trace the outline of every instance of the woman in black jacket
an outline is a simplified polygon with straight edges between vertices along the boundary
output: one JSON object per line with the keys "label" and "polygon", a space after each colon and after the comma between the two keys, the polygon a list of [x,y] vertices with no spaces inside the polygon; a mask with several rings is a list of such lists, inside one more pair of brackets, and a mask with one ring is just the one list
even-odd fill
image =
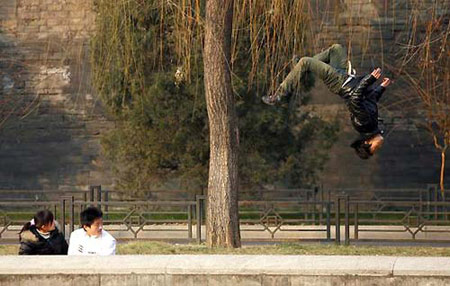
{"label": "woman in black jacket", "polygon": [[19,255],[66,255],[68,250],[68,245],[63,235],[55,225],[54,216],[49,210],[44,210],[37,212],[32,221],[25,224],[19,234],[20,244]]}

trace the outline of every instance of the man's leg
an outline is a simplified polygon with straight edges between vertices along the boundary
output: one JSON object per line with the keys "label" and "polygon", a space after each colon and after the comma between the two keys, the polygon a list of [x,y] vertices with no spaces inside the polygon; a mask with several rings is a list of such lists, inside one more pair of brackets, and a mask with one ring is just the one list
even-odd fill
{"label": "man's leg", "polygon": [[347,54],[346,50],[342,45],[338,44],[333,44],[332,46],[325,50],[313,56],[313,58],[314,58],[330,65],[336,69],[344,70],[344,72],[347,68]]}
{"label": "man's leg", "polygon": [[[275,93],[271,96],[266,96],[262,98],[263,102],[272,105],[279,101],[281,97],[282,97],[297,91],[307,91],[311,87],[305,85],[312,85],[314,78],[310,78],[316,76],[323,80],[323,81],[332,92],[337,94],[344,80],[345,69],[347,65],[346,50],[340,44],[335,44],[311,58],[307,57],[301,58],[282,83]],[[309,78],[311,82],[306,81]]]}
{"label": "man's leg", "polygon": [[304,82],[304,77],[309,75],[306,73],[312,73],[312,75],[321,79],[330,90],[332,92],[337,94],[343,82],[344,78],[343,74],[330,65],[323,62],[317,59],[309,57],[303,57],[280,85],[281,95],[303,90],[308,87],[301,86]]}

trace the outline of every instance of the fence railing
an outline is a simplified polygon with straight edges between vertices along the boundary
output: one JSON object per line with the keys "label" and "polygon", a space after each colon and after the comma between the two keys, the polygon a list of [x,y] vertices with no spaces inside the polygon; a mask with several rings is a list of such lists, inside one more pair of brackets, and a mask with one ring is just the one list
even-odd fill
{"label": "fence railing", "polygon": [[[385,189],[350,188],[340,189],[325,189],[321,187],[289,189],[262,189],[240,191],[239,196],[241,200],[271,201],[283,199],[287,199],[309,201],[334,201],[337,195],[342,194],[347,194],[354,198],[378,201],[391,201],[395,200],[408,201],[427,201],[429,202],[450,201],[450,196],[443,197],[436,184],[430,184],[425,188],[407,188]],[[74,200],[107,202],[110,201],[133,201],[145,199],[153,201],[157,200],[176,201],[195,200],[199,193],[182,190],[154,190],[143,193],[140,199],[129,197],[125,195],[125,191],[106,189],[100,185],[94,185],[85,190],[0,190],[0,201],[47,201],[58,200],[62,196],[74,196]],[[450,192],[447,189],[445,193]]]}
{"label": "fence railing", "polygon": [[[402,240],[434,240],[434,235],[450,233],[450,201],[439,200],[437,188],[423,190],[402,190],[397,193],[409,195],[390,198],[382,194],[387,190],[367,192],[369,199],[360,199],[361,190],[357,199],[351,191],[335,193],[312,190],[304,192],[305,196],[294,196],[277,200],[243,200],[239,202],[239,208],[241,231],[256,234],[268,234],[271,240],[285,240],[289,235],[313,231],[318,240],[333,240],[340,245],[342,235],[345,244],[362,239],[398,239],[391,234],[403,234]],[[174,201],[124,201],[110,200],[101,189],[91,188],[90,192],[61,196],[59,200],[39,201],[0,201],[0,240],[10,238],[6,233],[14,233],[15,237],[21,226],[32,218],[35,212],[43,208],[52,210],[67,238],[78,225],[79,212],[90,205],[98,206],[104,213],[104,228],[116,233],[116,237],[132,237],[128,239],[147,239],[151,233],[162,232],[160,239],[165,239],[164,234],[176,232],[178,238],[200,242],[204,236],[202,226],[205,221],[205,196],[197,195],[194,200]],[[302,239],[302,237],[292,236],[293,239]],[[384,238],[374,235],[382,233]],[[418,196],[411,196],[415,192]],[[445,238],[440,240],[450,240]],[[430,190],[434,191],[435,195]]]}
{"label": "fence railing", "polygon": [[[63,196],[60,201],[36,202],[32,202],[4,201],[0,202],[0,240],[2,236],[7,230],[18,232],[21,226],[30,220],[37,211],[43,209],[50,209],[54,214],[56,219],[61,227],[61,230],[67,239],[78,224],[79,213],[85,208],[90,205],[98,206],[104,213],[103,218],[105,229],[111,228],[113,232],[127,232],[132,234],[133,238],[138,238],[139,233],[150,231],[171,231],[186,232],[188,241],[193,239],[193,226],[196,225],[196,238],[199,243],[202,236],[201,231],[203,204],[204,198],[200,197],[195,201],[147,201],[143,202],[133,201],[117,201],[107,202],[95,201],[91,202],[87,201],[76,201],[73,196]],[[168,227],[158,229],[157,226],[167,225],[169,226],[178,225],[177,229]],[[200,223],[197,222],[199,217]]]}
{"label": "fence railing", "polygon": [[[343,218],[344,220],[344,241],[347,246],[350,242],[350,226],[354,229],[353,239],[358,241],[360,232],[383,232],[384,234],[395,233],[405,233],[410,235],[410,239],[416,240],[418,234],[450,233],[450,202],[446,201],[442,202],[428,201],[379,201],[351,200],[349,195],[343,195],[338,197],[335,203],[336,233],[335,242],[340,244],[340,225]],[[383,228],[381,229],[377,226],[397,226],[397,228]]]}
{"label": "fence railing", "polygon": [[[290,231],[306,231],[325,232],[327,241],[331,239],[331,207],[333,203],[329,201],[307,201],[288,200],[284,201],[239,201],[239,207],[240,223],[242,224],[241,231],[266,231],[270,233],[272,240],[277,232]],[[314,229],[302,227],[306,225],[315,225],[322,226]],[[255,225],[260,226],[260,228],[246,228],[246,226]],[[289,226],[289,230],[283,228]]]}

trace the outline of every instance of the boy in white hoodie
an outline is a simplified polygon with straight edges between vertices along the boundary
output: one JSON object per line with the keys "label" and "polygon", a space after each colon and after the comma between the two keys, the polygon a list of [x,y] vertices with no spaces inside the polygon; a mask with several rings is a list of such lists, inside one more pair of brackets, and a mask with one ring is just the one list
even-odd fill
{"label": "boy in white hoodie", "polygon": [[103,230],[103,226],[102,211],[95,207],[89,207],[80,213],[80,224],[83,227],[71,233],[68,254],[69,255],[115,255],[116,245],[116,240],[107,231]]}

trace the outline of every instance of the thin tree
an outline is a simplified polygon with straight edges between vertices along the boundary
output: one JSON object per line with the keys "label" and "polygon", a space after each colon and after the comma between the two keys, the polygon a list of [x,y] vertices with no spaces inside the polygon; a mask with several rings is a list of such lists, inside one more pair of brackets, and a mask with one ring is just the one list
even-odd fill
{"label": "thin tree", "polygon": [[207,246],[212,247],[240,247],[240,239],[238,209],[238,127],[231,81],[230,61],[231,57],[231,43],[233,12],[233,0],[207,0],[206,5],[205,38],[203,56],[204,56],[205,92],[209,122],[210,138],[210,157],[207,202]]}
{"label": "thin tree", "polygon": [[444,183],[446,160],[446,154],[450,146],[450,69],[449,60],[450,56],[449,47],[450,25],[445,13],[440,13],[444,6],[443,1],[435,1],[432,6],[428,7],[429,12],[428,17],[421,17],[417,11],[421,8],[423,3],[413,3],[418,6],[413,6],[413,14],[410,27],[408,42],[406,46],[407,50],[403,60],[403,64],[400,68],[400,73],[405,74],[408,81],[415,91],[424,109],[426,122],[425,126],[432,138],[435,147],[440,153],[441,157],[439,183],[442,196],[445,197],[445,187]]}

